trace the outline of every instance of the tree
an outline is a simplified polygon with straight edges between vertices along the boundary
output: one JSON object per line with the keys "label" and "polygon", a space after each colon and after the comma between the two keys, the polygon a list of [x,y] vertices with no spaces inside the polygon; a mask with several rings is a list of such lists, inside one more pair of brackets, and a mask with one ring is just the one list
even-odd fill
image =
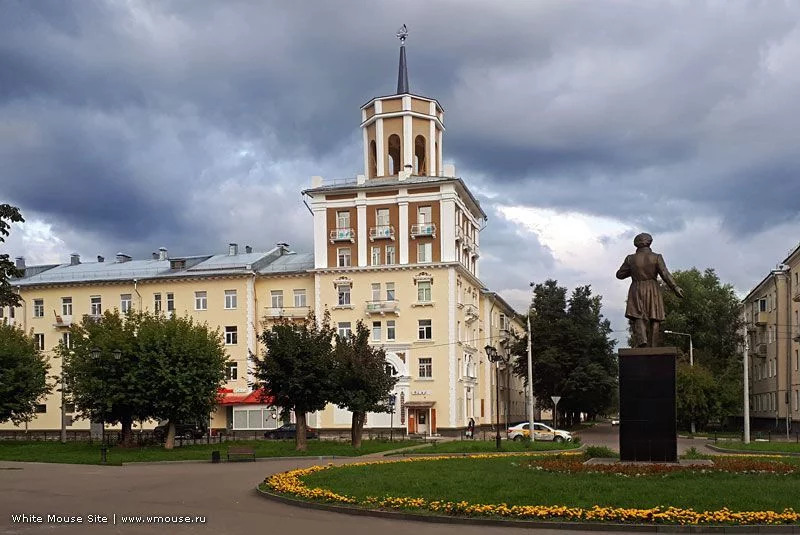
{"label": "tree", "polygon": [[354,334],[344,337],[336,335],[336,345],[334,351],[334,388],[332,402],[352,412],[351,443],[354,448],[360,448],[364,423],[368,412],[390,412],[388,397],[398,379],[386,371],[385,349],[372,347],[369,342],[370,332],[363,322],[358,320]]}
{"label": "tree", "polygon": [[[662,329],[692,334],[695,368],[700,364],[714,377],[716,403],[709,405],[715,408],[710,415],[711,419],[721,418],[727,415],[740,414],[742,385],[741,372],[742,363],[738,348],[742,342],[740,331],[741,321],[739,310],[740,303],[731,284],[723,284],[713,269],[709,268],[701,272],[696,267],[689,270],[673,272],[673,276],[680,287],[684,289],[685,298],[681,300],[668,292],[664,292],[666,318],[662,325]],[[666,334],[665,344],[678,346],[681,362],[688,362],[688,338],[683,336],[671,336]],[[681,392],[691,392],[690,385],[682,385],[681,381],[689,379],[689,375],[678,376],[678,406],[690,407],[690,399],[680,400]]]}
{"label": "tree", "polygon": [[65,382],[75,404],[77,413],[93,421],[121,424],[121,444],[126,447],[133,446],[132,423],[136,420],[143,420],[152,416],[152,405],[155,394],[148,390],[144,375],[145,370],[139,363],[136,334],[142,316],[132,312],[123,317],[116,311],[107,311],[97,319],[86,315],[80,323],[74,323],[70,328],[72,349],[60,346],[59,351],[63,360]]}
{"label": "tree", "polygon": [[[13,261],[11,261],[8,254],[0,254],[0,307],[7,306],[15,307],[20,306],[21,302],[19,295],[14,291],[9,283],[9,279],[13,277],[22,277],[24,274],[21,270],[17,269]],[[10,223],[25,222],[18,208],[7,204],[0,204],[0,243],[5,243],[5,237],[9,236]]]}
{"label": "tree", "polygon": [[293,410],[296,418],[296,451],[306,451],[306,413],[323,409],[332,398],[333,382],[331,373],[333,369],[332,343],[334,332],[328,312],[319,323],[313,314],[299,322],[293,323],[288,320],[284,320],[263,331],[260,338],[266,350],[262,357],[253,356],[256,387],[262,388],[274,398],[274,403],[282,408],[284,418]]}
{"label": "tree", "polygon": [[[535,286],[533,306],[529,311],[531,322],[533,361],[533,392],[539,408],[552,408],[551,396],[562,396],[557,408],[566,417],[561,420],[570,425],[578,420],[579,413],[584,412],[592,417],[606,409],[612,401],[617,379],[617,364],[613,349],[615,342],[609,338],[611,331],[610,322],[601,314],[602,296],[592,296],[590,286],[577,287],[567,301],[567,289],[559,286],[554,279]],[[512,354],[517,356],[513,363],[514,373],[527,381],[527,336],[515,340],[510,349]]]}
{"label": "tree", "polygon": [[38,401],[51,391],[52,387],[47,384],[47,373],[50,367],[42,353],[37,349],[33,337],[27,334],[21,329],[14,326],[0,323],[0,422],[10,421],[17,425],[32,419]]}
{"label": "tree", "polygon": [[688,428],[691,422],[695,422],[698,427],[703,428],[707,425],[709,421],[718,416],[720,409],[720,397],[718,392],[719,388],[711,371],[699,364],[692,366],[682,361],[677,367],[676,375],[677,383],[676,389],[677,399],[677,417],[679,425],[684,429]]}
{"label": "tree", "polygon": [[151,406],[148,412],[151,417],[170,421],[164,448],[170,449],[174,448],[175,422],[206,420],[217,404],[218,390],[224,379],[224,368],[227,361],[221,333],[217,331],[210,331],[206,325],[195,324],[190,317],[166,317],[162,315],[143,314],[139,317],[136,338],[137,364],[141,369],[139,375],[144,383],[143,387],[151,393]]}

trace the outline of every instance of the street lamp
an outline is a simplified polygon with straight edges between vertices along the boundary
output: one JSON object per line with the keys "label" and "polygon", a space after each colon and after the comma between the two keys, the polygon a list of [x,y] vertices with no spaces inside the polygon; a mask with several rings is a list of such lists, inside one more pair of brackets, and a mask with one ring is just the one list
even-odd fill
{"label": "street lamp", "polygon": [[[690,366],[693,367],[693,346],[692,335],[688,333],[677,332],[669,330],[665,330],[664,333],[667,334],[671,334],[679,336],[684,336],[689,338],[689,356]],[[690,430],[693,435],[695,432],[695,423],[693,418],[690,424],[691,428]]]}
{"label": "street lamp", "polygon": [[496,446],[497,450],[501,450],[500,423],[499,409],[500,403],[499,372],[499,366],[500,362],[506,363],[507,359],[502,355],[498,353],[497,349],[494,346],[488,345],[484,348],[490,362],[495,363],[496,365],[496,422],[497,426],[496,431]]}

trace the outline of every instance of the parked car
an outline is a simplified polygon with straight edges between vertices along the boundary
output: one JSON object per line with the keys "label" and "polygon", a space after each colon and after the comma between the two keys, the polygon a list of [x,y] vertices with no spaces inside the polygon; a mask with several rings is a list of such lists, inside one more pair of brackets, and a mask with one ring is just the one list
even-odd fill
{"label": "parked car", "polygon": [[618,418],[616,418],[611,420],[611,424],[612,426],[616,426],[620,425],[620,419]]}
{"label": "parked car", "polygon": [[[573,437],[569,432],[562,430],[556,430],[542,423],[533,422],[534,432],[534,440],[562,442],[567,441],[571,441]],[[524,437],[530,436],[530,427],[528,422],[524,422],[508,429],[508,438],[517,441],[523,440]]]}
{"label": "parked car", "polygon": [[[175,425],[175,438],[187,438],[198,439],[203,437],[207,434],[208,430],[207,426],[200,422],[177,422]],[[153,433],[154,438],[159,442],[165,442],[168,431],[169,421],[164,421],[154,428]]]}
{"label": "parked car", "polygon": [[[285,424],[274,430],[269,430],[264,433],[264,438],[271,439],[296,439],[296,424]],[[319,438],[316,429],[306,427],[306,438],[311,439]]]}

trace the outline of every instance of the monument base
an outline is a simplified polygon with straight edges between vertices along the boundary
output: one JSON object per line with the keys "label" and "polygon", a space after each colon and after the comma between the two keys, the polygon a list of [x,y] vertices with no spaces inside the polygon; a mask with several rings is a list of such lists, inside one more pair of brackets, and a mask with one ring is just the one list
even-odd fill
{"label": "monument base", "polygon": [[620,444],[620,461],[677,462],[676,385],[676,365],[677,349],[673,347],[646,347],[648,348],[619,349]]}

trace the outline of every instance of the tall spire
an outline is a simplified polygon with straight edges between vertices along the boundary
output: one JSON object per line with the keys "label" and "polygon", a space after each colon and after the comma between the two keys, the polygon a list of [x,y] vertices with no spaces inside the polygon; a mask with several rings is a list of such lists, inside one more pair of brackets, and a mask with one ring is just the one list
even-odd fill
{"label": "tall spire", "polygon": [[405,23],[398,31],[396,35],[400,40],[401,43],[398,76],[397,94],[403,94],[409,92],[408,76],[405,49],[405,43],[408,33]]}

